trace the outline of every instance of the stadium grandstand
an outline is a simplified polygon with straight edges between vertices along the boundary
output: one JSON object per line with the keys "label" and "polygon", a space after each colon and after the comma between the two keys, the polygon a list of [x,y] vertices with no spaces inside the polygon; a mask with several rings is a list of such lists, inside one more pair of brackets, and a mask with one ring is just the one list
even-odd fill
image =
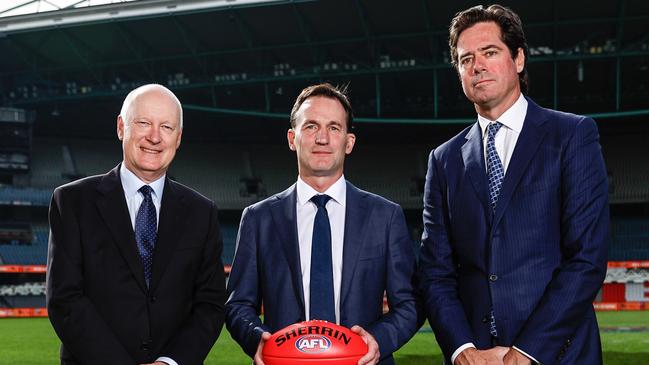
{"label": "stadium grandstand", "polygon": [[[291,103],[302,88],[320,80],[348,86],[355,112],[357,144],[347,162],[346,177],[357,186],[389,198],[403,206],[416,248],[421,234],[422,197],[428,152],[475,120],[475,112],[465,97],[450,62],[447,42],[449,22],[455,12],[475,4],[471,1],[389,0],[236,0],[30,1],[2,1],[0,5],[0,233],[0,316],[43,316],[48,231],[47,212],[53,188],[75,179],[105,172],[121,161],[121,146],[115,134],[116,117],[125,94],[138,85],[154,82],[166,85],[178,95],[185,110],[183,143],[169,172],[171,177],[213,199],[219,208],[224,244],[223,263],[232,263],[240,213],[248,205],[280,191],[294,182],[297,174],[295,158],[285,142]],[[530,48],[530,96],[543,106],[592,116],[597,121],[609,176],[612,221],[608,275],[595,305],[600,310],[649,309],[649,48],[649,8],[644,0],[511,2],[499,1],[515,9],[523,19]]]}

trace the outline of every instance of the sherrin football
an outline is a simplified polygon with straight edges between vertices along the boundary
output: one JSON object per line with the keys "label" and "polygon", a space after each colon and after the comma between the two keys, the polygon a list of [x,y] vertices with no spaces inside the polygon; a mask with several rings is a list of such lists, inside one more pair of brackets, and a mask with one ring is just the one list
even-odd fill
{"label": "sherrin football", "polygon": [[273,334],[270,339],[266,342],[262,351],[263,360],[266,365],[312,365],[316,364],[339,365],[356,365],[359,359],[367,353],[368,347],[361,337],[347,328],[330,322],[319,320],[311,320],[287,326]]}

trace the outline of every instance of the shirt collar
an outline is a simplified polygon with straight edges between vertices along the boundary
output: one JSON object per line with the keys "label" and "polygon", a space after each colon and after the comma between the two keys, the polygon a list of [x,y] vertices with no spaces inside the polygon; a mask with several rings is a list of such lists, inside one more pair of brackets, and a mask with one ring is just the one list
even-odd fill
{"label": "shirt collar", "polygon": [[[323,193],[328,195],[335,201],[344,207],[346,203],[346,183],[343,175],[331,186]],[[313,196],[321,194],[303,180],[298,176],[296,187],[297,191],[297,203],[300,205],[304,205],[308,203]]]}
{"label": "shirt collar", "polygon": [[[506,127],[519,133],[521,132],[527,111],[528,103],[522,93],[515,103],[499,117],[497,121],[504,125]],[[482,131],[484,137],[486,128],[490,123],[494,122],[478,114],[478,121]]]}
{"label": "shirt collar", "polygon": [[154,198],[161,200],[164,187],[164,180],[167,174],[163,174],[160,178],[148,184],[147,184],[142,181],[133,173],[122,163],[120,167],[120,179],[125,193],[127,197],[133,197],[143,185],[148,185],[152,188],[153,192]]}

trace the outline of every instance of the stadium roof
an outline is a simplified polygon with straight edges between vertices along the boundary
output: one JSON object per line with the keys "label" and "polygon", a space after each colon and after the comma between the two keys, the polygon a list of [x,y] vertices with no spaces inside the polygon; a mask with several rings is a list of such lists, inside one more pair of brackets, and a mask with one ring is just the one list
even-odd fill
{"label": "stadium roof", "polygon": [[226,8],[254,5],[260,3],[275,2],[280,0],[6,0],[0,6],[0,34],[29,31],[36,29],[49,28],[119,20],[124,19],[145,18],[159,16],[166,16],[185,13],[207,11],[211,9]]}
{"label": "stadium roof", "polygon": [[0,6],[0,17],[13,16],[47,12],[102,5],[137,1],[139,0],[4,0]]}
{"label": "stadium roof", "polygon": [[[149,81],[165,84],[178,94],[192,120],[200,119],[212,125],[229,125],[223,135],[231,136],[232,126],[241,126],[242,134],[257,130],[248,123],[258,123],[266,136],[265,125],[284,122],[296,95],[306,85],[321,81],[350,85],[356,120],[395,123],[395,119],[412,124],[422,122],[470,121],[475,112],[464,96],[448,58],[448,25],[455,12],[473,5],[475,1],[438,2],[431,0],[285,0],[144,0],[5,17],[0,19],[0,105],[37,111],[39,133],[49,124],[64,131],[85,123],[93,133],[96,125],[108,125],[127,91]],[[503,4],[513,7],[522,17],[531,51],[529,66],[531,78],[530,96],[542,105],[589,115],[649,116],[649,37],[647,30],[649,11],[645,0],[619,0],[531,1],[501,0]]]}

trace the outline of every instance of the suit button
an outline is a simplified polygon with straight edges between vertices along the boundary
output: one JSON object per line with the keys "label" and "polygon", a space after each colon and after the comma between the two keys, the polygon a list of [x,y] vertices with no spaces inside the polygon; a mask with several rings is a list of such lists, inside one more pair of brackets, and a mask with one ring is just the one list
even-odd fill
{"label": "suit button", "polygon": [[489,322],[489,318],[488,317],[490,316],[486,315],[482,318],[482,323],[486,323],[485,324]]}
{"label": "suit button", "polygon": [[157,297],[155,296],[151,296],[150,298],[150,302],[152,302],[152,303],[156,301],[157,299]]}
{"label": "suit button", "polygon": [[489,275],[489,279],[490,281],[494,282],[498,280],[498,276],[494,274],[490,274],[492,275]]}
{"label": "suit button", "polygon": [[141,350],[145,351],[149,351],[150,346],[149,345],[150,342],[149,341],[145,341],[141,343],[141,347],[140,345]]}

